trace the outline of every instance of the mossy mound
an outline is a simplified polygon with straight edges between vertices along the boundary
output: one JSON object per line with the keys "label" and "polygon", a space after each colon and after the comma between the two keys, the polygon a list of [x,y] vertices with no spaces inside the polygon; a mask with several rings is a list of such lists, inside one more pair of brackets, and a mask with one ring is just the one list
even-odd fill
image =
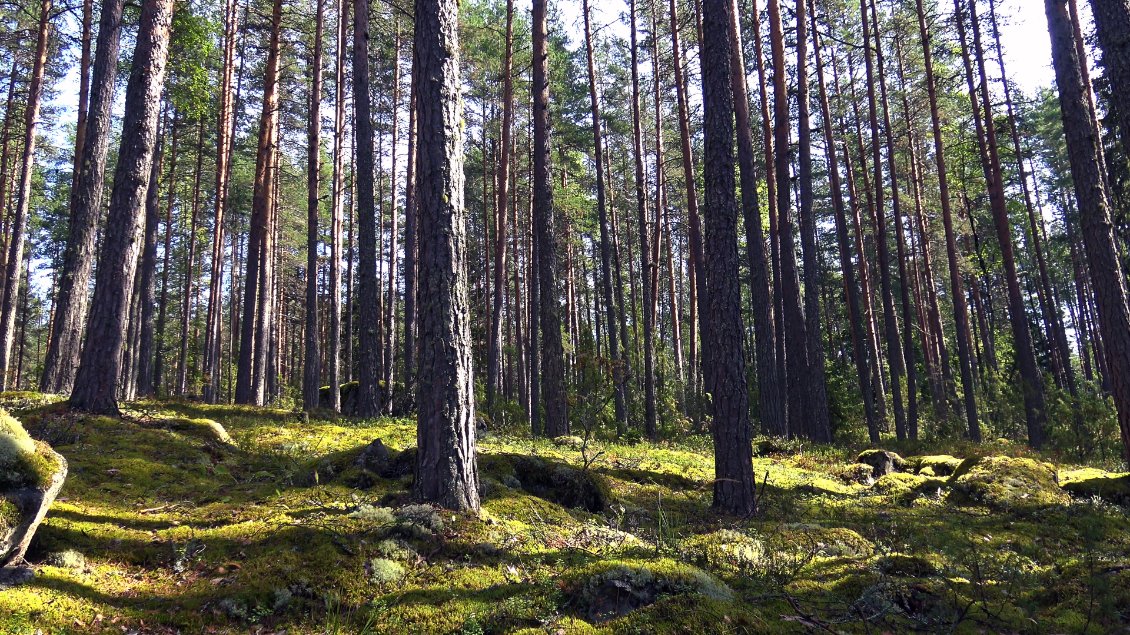
{"label": "mossy mound", "polygon": [[828,558],[846,558],[853,559],[870,557],[875,552],[875,545],[854,530],[844,527],[826,527],[819,525],[803,523],[784,524],[777,532],[768,534],[768,549],[792,559],[798,559],[819,557]]}
{"label": "mossy mound", "polygon": [[593,622],[605,622],[653,604],[664,596],[681,595],[699,595],[719,601],[730,601],[734,594],[725,584],[698,568],[668,559],[652,561],[604,561],[585,569],[576,576],[572,595],[586,619]]}
{"label": "mossy mound", "polygon": [[939,558],[922,555],[914,555],[902,553],[892,553],[876,558],[874,566],[880,572],[891,577],[912,577],[919,578],[939,575],[941,571],[941,563]]}
{"label": "mossy mound", "polygon": [[866,464],[872,467],[873,471],[873,476],[877,478],[895,472],[900,472],[906,469],[907,463],[905,459],[895,452],[881,449],[870,449],[862,452],[856,457],[856,463]]}
{"label": "mossy mound", "polygon": [[1066,492],[1059,486],[1055,469],[1051,466],[1031,459],[1002,456],[995,456],[978,459],[966,459],[955,471],[949,482],[950,486],[949,502],[959,504],[984,505],[997,510],[1036,508],[1064,504],[1070,500]]}
{"label": "mossy mound", "polygon": [[59,471],[60,466],[55,454],[47,444],[33,440],[28,434],[20,422],[3,410],[0,410],[0,491],[28,487],[36,488],[44,485]]}
{"label": "mossy mound", "polygon": [[900,472],[894,472],[880,477],[876,480],[870,491],[876,494],[886,496],[905,496],[910,494],[918,487],[922,485],[927,481],[926,477],[908,473]]}
{"label": "mossy mound", "polygon": [[1097,498],[1118,505],[1130,506],[1130,474],[1116,474],[1092,468],[1086,468],[1077,470],[1062,472],[1061,477],[1063,489],[1073,496],[1079,498]]}
{"label": "mossy mound", "polygon": [[952,475],[962,463],[962,459],[949,455],[928,455],[926,456],[911,457],[907,459],[908,463],[912,468],[913,472],[922,476],[933,477],[946,477]]}
{"label": "mossy mound", "polygon": [[749,533],[728,529],[723,529],[717,531],[693,536],[679,543],[679,551],[682,558],[699,565],[720,570],[736,572],[749,572],[765,565],[766,547],[763,540]]}
{"label": "mossy mound", "polygon": [[601,476],[589,470],[578,469],[564,464],[537,457],[519,456],[513,462],[514,474],[525,491],[570,508],[581,509],[594,513],[601,513],[608,509],[612,499],[611,492],[607,483]]}

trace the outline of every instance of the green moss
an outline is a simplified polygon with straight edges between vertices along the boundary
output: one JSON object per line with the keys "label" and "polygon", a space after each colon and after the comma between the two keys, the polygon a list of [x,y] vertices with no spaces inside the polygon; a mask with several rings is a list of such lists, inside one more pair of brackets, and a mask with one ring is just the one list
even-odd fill
{"label": "green moss", "polygon": [[962,463],[962,459],[949,455],[928,455],[926,456],[912,457],[907,459],[908,463],[918,475],[931,477],[943,477],[952,475]]}
{"label": "green moss", "polygon": [[904,496],[909,494],[916,488],[925,483],[927,478],[913,474],[900,472],[895,472],[879,477],[870,490],[875,493],[886,496]]}
{"label": "green moss", "polygon": [[715,569],[738,572],[748,572],[765,565],[766,549],[763,540],[744,532],[726,529],[694,536],[679,542],[679,551],[683,558],[697,564]]}
{"label": "green moss", "polygon": [[16,505],[4,498],[0,497],[0,535],[4,535],[19,523],[20,512]]}
{"label": "green moss", "polygon": [[1115,474],[1092,468],[1086,468],[1077,470],[1063,472],[1060,476],[1063,488],[1073,496],[1083,498],[1096,498],[1119,505],[1130,505],[1130,474]]}
{"label": "green moss", "polygon": [[886,575],[897,577],[925,577],[938,575],[941,571],[941,565],[938,557],[929,557],[922,555],[912,555],[901,553],[894,553],[878,557],[875,562],[876,569]]}
{"label": "green moss", "polygon": [[604,621],[652,604],[664,596],[688,594],[699,595],[719,601],[730,601],[734,594],[725,584],[701,570],[689,565],[666,559],[651,561],[603,561],[584,569],[576,574],[574,595],[588,618]]}
{"label": "green moss", "polygon": [[949,501],[960,504],[982,504],[994,509],[1001,510],[1035,508],[1066,503],[1070,499],[1056,481],[1056,470],[1049,465],[1031,459],[1000,456],[983,458],[971,464],[966,460],[950,479]]}
{"label": "green moss", "polygon": [[405,573],[404,567],[398,563],[392,560],[381,558],[374,558],[369,560],[366,567],[369,581],[374,584],[380,585],[393,583],[399,581],[404,577]]}

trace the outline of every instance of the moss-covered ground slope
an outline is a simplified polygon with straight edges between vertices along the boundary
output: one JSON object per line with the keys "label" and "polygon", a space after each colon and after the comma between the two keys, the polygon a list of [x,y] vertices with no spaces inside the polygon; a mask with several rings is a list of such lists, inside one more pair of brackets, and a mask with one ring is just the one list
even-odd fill
{"label": "moss-covered ground slope", "polygon": [[[477,519],[410,504],[411,475],[397,476],[396,453],[415,445],[411,421],[303,421],[291,412],[169,403],[131,403],[123,420],[75,416],[38,395],[9,395],[0,399],[36,437],[50,442],[71,464],[70,476],[28,555],[38,574],[30,584],[0,592],[0,633],[509,633],[522,631],[559,633],[966,632],[1099,633],[1130,629],[1130,525],[1125,508],[1111,502],[1126,482],[1085,466],[1051,465],[1003,444],[979,451],[1012,458],[970,461],[971,448],[934,448],[878,481],[846,451],[762,443],[755,465],[762,490],[760,514],[752,519],[721,518],[710,512],[712,460],[706,438],[692,438],[680,444],[558,443],[487,433],[480,442],[484,513]],[[385,476],[356,467],[357,455],[377,437],[393,454]],[[1095,482],[1065,489],[1060,484]]]}

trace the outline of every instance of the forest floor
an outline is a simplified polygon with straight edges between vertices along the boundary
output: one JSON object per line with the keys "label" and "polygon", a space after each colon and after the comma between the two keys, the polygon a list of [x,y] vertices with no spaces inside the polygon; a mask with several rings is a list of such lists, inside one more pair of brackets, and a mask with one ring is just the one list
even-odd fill
{"label": "forest floor", "polygon": [[[481,517],[455,515],[410,503],[411,467],[415,434],[412,420],[304,421],[293,412],[168,402],[130,403],[122,420],[74,415],[46,396],[8,393],[0,400],[33,434],[51,442],[70,462],[70,474],[28,557],[38,574],[24,586],[0,591],[0,633],[513,633],[708,633],[924,631],[1070,633],[1126,632],[1130,627],[1130,536],[1128,480],[1078,465],[1055,464],[1008,443],[930,449],[954,455],[909,459],[901,472],[874,480],[852,451],[763,441],[758,446],[759,514],[750,519],[723,518],[711,512],[712,453],[706,436],[662,444],[536,440],[487,432],[480,438]],[[391,452],[363,469],[356,462],[363,449],[378,437]]]}

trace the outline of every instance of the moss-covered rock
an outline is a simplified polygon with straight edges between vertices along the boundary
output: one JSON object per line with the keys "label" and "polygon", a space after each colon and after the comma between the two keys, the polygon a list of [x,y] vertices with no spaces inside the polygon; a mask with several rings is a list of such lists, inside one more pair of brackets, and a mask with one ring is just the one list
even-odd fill
{"label": "moss-covered rock", "polygon": [[602,561],[585,569],[576,577],[573,596],[588,621],[604,622],[627,614],[639,608],[651,605],[664,596],[689,594],[700,595],[719,601],[730,601],[734,594],[725,584],[696,567],[666,559],[652,561]]}
{"label": "moss-covered rock", "polygon": [[748,533],[727,529],[693,536],[684,540],[679,543],[679,552],[683,558],[698,565],[721,570],[736,572],[748,572],[764,565],[766,550],[763,540]]}
{"label": "moss-covered rock", "polygon": [[949,455],[928,455],[926,456],[911,457],[907,459],[908,463],[916,474],[929,477],[946,477],[952,475],[962,463],[962,459]]}
{"label": "moss-covered rock", "polygon": [[61,489],[67,473],[67,461],[44,443],[31,439],[18,420],[0,409],[0,503],[0,568],[19,562],[24,556],[39,525]]}
{"label": "moss-covered rock", "polygon": [[1085,468],[1080,470],[1066,471],[1061,474],[1062,488],[1076,498],[1098,498],[1110,503],[1121,505],[1130,505],[1130,474],[1121,474],[1111,473],[1092,468]]}
{"label": "moss-covered rock", "polygon": [[1056,471],[1052,466],[1031,459],[1002,456],[992,456],[973,461],[967,459],[956,469],[949,482],[951,488],[948,501],[958,504],[985,505],[993,509],[1001,510],[1035,508],[1063,504],[1069,501],[1069,495],[1058,485]]}
{"label": "moss-covered rock", "polygon": [[915,489],[926,482],[926,477],[908,473],[898,472],[894,472],[882,476],[877,479],[871,489],[873,493],[885,496],[904,496],[912,493]]}
{"label": "moss-covered rock", "polygon": [[881,573],[895,577],[926,577],[938,575],[941,571],[941,564],[938,558],[921,555],[913,555],[902,553],[893,553],[877,557],[874,567]]}
{"label": "moss-covered rock", "polygon": [[563,435],[565,436],[560,436],[553,439],[553,443],[555,446],[576,449],[582,448],[585,444],[585,440],[579,436],[571,435]]}
{"label": "moss-covered rock", "polygon": [[525,491],[567,507],[582,509],[595,513],[601,513],[608,509],[612,500],[611,491],[604,478],[590,470],[583,470],[537,457],[522,456],[515,459],[513,467],[516,477]]}
{"label": "moss-covered rock", "polygon": [[856,457],[856,463],[866,464],[872,467],[873,471],[873,476],[877,478],[895,472],[900,472],[906,469],[907,463],[905,459],[895,452],[881,449],[870,449],[862,452]]}

